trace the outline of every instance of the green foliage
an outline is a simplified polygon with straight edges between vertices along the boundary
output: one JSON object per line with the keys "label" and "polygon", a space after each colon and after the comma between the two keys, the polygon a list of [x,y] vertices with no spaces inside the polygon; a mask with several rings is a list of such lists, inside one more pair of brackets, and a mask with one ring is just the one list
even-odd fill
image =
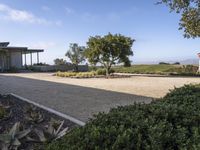
{"label": "green foliage", "polygon": [[[63,129],[64,121],[59,121],[52,119],[51,120],[48,125],[47,128],[48,129],[34,129],[35,132],[38,137],[39,140],[37,141],[39,142],[51,142],[60,138],[65,135],[68,131],[68,127],[64,128]],[[36,142],[37,140],[34,139]]]}
{"label": "green foliage", "polygon": [[57,65],[65,65],[66,64],[66,60],[57,58],[57,59],[54,60],[54,64]]}
{"label": "green foliage", "polygon": [[170,7],[171,11],[176,11],[177,13],[181,13],[182,16],[180,22],[180,29],[183,29],[185,33],[185,35],[184,36],[188,38],[193,37],[193,38],[200,37],[200,2],[199,0],[161,0],[163,4],[164,3]]}
{"label": "green foliage", "polygon": [[170,65],[170,63],[163,62],[159,62],[160,65]]}
{"label": "green foliage", "polygon": [[91,66],[89,66],[89,71],[98,71],[96,70],[100,67],[93,65]]}
{"label": "green foliage", "polygon": [[123,35],[117,34],[113,35],[109,33],[109,34],[102,37],[100,36],[90,37],[88,42],[87,43],[87,47],[85,53],[86,57],[90,63],[95,65],[98,63],[102,64],[106,70],[106,71],[107,76],[109,73],[110,68],[111,70],[112,65],[119,63],[130,63],[129,59],[130,58],[128,57],[133,55],[131,48],[133,44],[134,40],[129,37],[121,36]]}
{"label": "green foliage", "polygon": [[83,78],[89,78],[94,77],[98,74],[94,71],[90,71],[92,72],[58,72],[57,71],[56,76],[63,77],[68,77]]}
{"label": "green foliage", "polygon": [[81,46],[77,46],[79,45],[76,43],[71,43],[70,46],[70,48],[65,55],[66,56],[71,60],[72,64],[74,64],[76,68],[76,71],[78,71],[78,64],[83,63],[81,62],[85,61],[85,58],[84,53],[85,47]]}
{"label": "green foliage", "polygon": [[128,59],[124,61],[124,67],[131,67],[131,61]]}
{"label": "green foliage", "polygon": [[77,150],[75,149],[84,150],[100,150],[105,149],[114,150],[118,149],[153,150],[157,150],[200,149],[200,118],[200,85],[187,85],[181,88],[178,88],[168,94],[164,98],[154,101],[149,104],[136,104],[128,106],[115,108],[111,110],[108,114],[101,113],[95,116],[95,118],[91,120],[83,127],[77,128],[75,129],[60,140],[48,145],[46,149],[49,150]]}
{"label": "green foliage", "polygon": [[183,66],[183,72],[190,73],[196,73],[198,71],[198,67],[197,66],[189,65],[185,65],[187,66]]}
{"label": "green foliage", "polygon": [[[98,70],[97,68],[96,74],[99,75],[106,75],[106,69],[99,68]],[[113,70],[115,69],[110,69],[109,72],[109,74],[112,73],[116,72]]]}
{"label": "green foliage", "polygon": [[31,106],[26,110],[25,115],[26,120],[27,120],[31,123],[42,123],[40,122],[44,121],[44,117],[40,111],[39,112],[35,106]]}
{"label": "green foliage", "polygon": [[0,104],[0,120],[4,118],[5,117],[7,113],[6,114],[6,109],[2,106]]}
{"label": "green foliage", "polygon": [[[57,76],[61,77],[65,77],[80,78],[91,78],[95,77],[99,75],[106,75],[106,69],[100,68],[95,71],[85,72],[60,72],[60,71],[55,74]],[[111,70],[110,68],[109,73],[113,73],[115,72],[112,68]]]}
{"label": "green foliage", "polygon": [[[45,63],[39,62],[41,63],[36,63],[32,65],[34,66],[48,66],[50,65]],[[57,63],[57,59],[56,62],[55,65]],[[60,60],[62,61],[63,61],[65,60]],[[61,59],[58,59],[59,60]],[[55,60],[54,61],[55,63]]]}
{"label": "green foliage", "polygon": [[175,65],[180,65],[180,62],[174,62],[176,63],[172,63]]}
{"label": "green foliage", "polygon": [[27,136],[31,131],[31,129],[21,130],[20,129],[20,123],[18,122],[16,123],[15,123],[9,132],[9,133],[0,134],[0,148],[3,150],[12,150],[16,149],[17,150],[18,148],[21,144],[20,140]]}
{"label": "green foliage", "polygon": [[172,75],[183,75],[194,76],[198,76],[197,72],[198,68],[197,66],[189,65],[176,65],[163,64],[159,65],[134,65],[130,67],[117,67],[113,68],[115,72],[124,73],[148,74],[155,74]]}
{"label": "green foliage", "polygon": [[127,73],[132,73],[147,74],[163,74],[169,72],[167,71],[172,69],[176,70],[177,68],[181,68],[181,66],[167,65],[134,65],[130,67],[118,67],[112,68],[116,71],[114,72]]}
{"label": "green foliage", "polygon": [[175,75],[188,76],[199,76],[198,72],[196,71],[198,71],[198,67],[197,66],[189,65],[183,65],[181,68],[177,69],[171,69],[167,71],[170,72],[171,75]]}
{"label": "green foliage", "polygon": [[77,73],[75,77],[80,78],[91,78],[96,76],[96,72],[92,71],[93,72],[81,72]]}

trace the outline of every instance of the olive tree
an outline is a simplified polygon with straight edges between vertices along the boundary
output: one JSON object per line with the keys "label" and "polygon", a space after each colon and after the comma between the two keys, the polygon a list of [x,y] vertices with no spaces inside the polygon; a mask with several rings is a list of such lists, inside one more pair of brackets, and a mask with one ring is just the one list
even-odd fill
{"label": "olive tree", "polygon": [[77,46],[79,45],[76,43],[72,43],[71,42],[70,47],[69,49],[65,55],[66,56],[69,58],[73,65],[75,65],[75,70],[78,71],[78,65],[86,60],[85,59],[84,53],[85,47],[81,46]]}
{"label": "olive tree", "polygon": [[113,64],[123,63],[126,65],[130,65],[129,55],[130,56],[134,55],[133,54],[132,47],[133,43],[135,40],[129,37],[126,37],[120,34],[116,34],[114,35],[110,33],[109,34],[104,36],[100,36],[90,37],[87,43],[87,47],[85,51],[85,53],[86,57],[91,64],[95,65],[98,63],[102,64],[106,70],[106,74],[108,77],[111,68]]}
{"label": "olive tree", "polygon": [[183,29],[185,34],[183,35],[187,38],[191,38],[189,37],[195,38],[200,37],[200,0],[161,0],[161,1],[157,3],[163,3],[167,5],[171,10],[181,14],[180,25],[180,29]]}

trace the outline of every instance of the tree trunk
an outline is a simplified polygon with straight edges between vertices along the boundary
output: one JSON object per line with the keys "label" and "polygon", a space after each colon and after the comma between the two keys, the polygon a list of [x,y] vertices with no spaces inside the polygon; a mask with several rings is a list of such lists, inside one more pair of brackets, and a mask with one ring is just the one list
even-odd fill
{"label": "tree trunk", "polygon": [[108,78],[110,75],[110,71],[109,67],[106,67],[106,77]]}
{"label": "tree trunk", "polygon": [[79,70],[78,71],[78,66],[79,65],[75,64],[75,71],[78,72]]}

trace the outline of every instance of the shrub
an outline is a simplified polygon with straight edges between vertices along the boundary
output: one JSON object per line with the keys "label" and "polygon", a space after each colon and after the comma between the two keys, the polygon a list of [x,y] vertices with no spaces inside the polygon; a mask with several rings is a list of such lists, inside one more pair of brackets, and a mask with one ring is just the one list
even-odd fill
{"label": "shrub", "polygon": [[178,62],[176,62],[172,64],[176,65],[180,65],[182,63]]}
{"label": "shrub", "polygon": [[187,66],[183,66],[183,71],[186,73],[197,73],[198,69],[198,67],[197,66],[189,65],[185,65]]}
{"label": "shrub", "polygon": [[[96,75],[106,75],[106,69],[97,69],[96,73],[98,74]],[[110,72],[108,73],[114,73],[115,72],[114,69],[110,69]]]}
{"label": "shrub", "polygon": [[159,62],[160,65],[170,65],[170,63],[163,62]]}
{"label": "shrub", "polygon": [[99,68],[97,66],[89,66],[89,71],[95,71]]}
{"label": "shrub", "polygon": [[199,140],[200,142],[200,85],[189,85],[176,89],[164,97],[149,104],[136,104],[128,106],[115,108],[111,110],[108,114],[102,113],[98,114],[83,127],[76,128],[62,139],[47,146],[47,150],[64,150],[68,149],[73,150],[79,149],[80,150],[96,150],[107,149],[111,150],[122,149],[134,149],[138,150],[143,149],[164,150],[193,149],[200,149]]}
{"label": "shrub", "polygon": [[96,72],[93,71],[89,72],[59,72],[61,71],[58,72],[54,75],[58,76],[63,77],[70,77],[83,78],[87,78],[96,76]]}

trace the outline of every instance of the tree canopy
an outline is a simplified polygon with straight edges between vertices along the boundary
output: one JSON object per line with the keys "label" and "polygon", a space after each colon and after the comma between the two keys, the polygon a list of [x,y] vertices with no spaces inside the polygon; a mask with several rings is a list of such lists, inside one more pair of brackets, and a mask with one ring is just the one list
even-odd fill
{"label": "tree canopy", "polygon": [[76,70],[77,72],[78,70],[78,65],[84,61],[85,61],[85,58],[84,53],[85,47],[81,46],[77,46],[79,45],[76,43],[72,43],[71,42],[70,47],[66,54],[64,55],[67,56],[69,58],[73,65],[74,63]]}
{"label": "tree canopy", "polygon": [[189,37],[195,38],[200,37],[200,0],[160,0],[162,1],[158,3],[164,3],[168,6],[170,7],[171,11],[174,11],[181,14],[180,24],[180,28],[178,29],[183,29],[185,34],[183,35],[187,38],[191,38]]}
{"label": "tree canopy", "polygon": [[130,65],[130,63],[129,56],[133,55],[133,52],[131,48],[135,40],[129,37],[126,37],[120,34],[116,34],[114,35],[110,33],[109,34],[104,36],[100,36],[90,37],[88,42],[87,43],[87,47],[85,51],[85,54],[87,58],[90,63],[95,65],[98,63],[102,64],[105,67],[107,75],[109,75],[109,72],[112,66],[113,65],[119,63],[123,63],[126,65]]}
{"label": "tree canopy", "polygon": [[54,64],[57,65],[65,65],[66,63],[67,62],[63,59],[56,58],[54,61]]}

